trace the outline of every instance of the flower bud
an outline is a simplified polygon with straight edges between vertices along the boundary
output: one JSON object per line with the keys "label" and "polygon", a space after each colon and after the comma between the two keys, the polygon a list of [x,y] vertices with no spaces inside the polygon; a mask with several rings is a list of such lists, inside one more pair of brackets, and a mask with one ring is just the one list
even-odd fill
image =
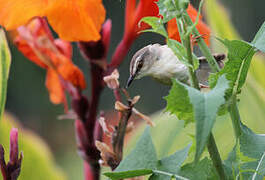
{"label": "flower bud", "polygon": [[0,145],[0,167],[2,175],[5,178],[3,179],[13,180],[17,179],[20,173],[21,167],[22,158],[23,158],[22,152],[21,152],[19,157],[18,142],[18,130],[15,128],[13,128],[10,133],[10,159],[8,163],[6,163],[4,156],[4,149],[2,145]]}
{"label": "flower bud", "polygon": [[116,101],[115,104],[115,109],[118,111],[125,111],[129,109],[130,108],[119,101]]}
{"label": "flower bud", "polygon": [[112,73],[111,75],[107,76],[106,75],[103,79],[104,81],[110,89],[115,89],[119,88],[119,80],[118,82],[119,77],[119,73],[117,69],[115,69]]}
{"label": "flower bud", "polygon": [[180,9],[182,9],[186,10],[188,7],[190,2],[188,1],[190,0],[179,0],[179,5]]}
{"label": "flower bud", "polygon": [[10,162],[11,164],[15,164],[18,160],[18,130],[16,128],[12,128],[11,132],[10,133]]}

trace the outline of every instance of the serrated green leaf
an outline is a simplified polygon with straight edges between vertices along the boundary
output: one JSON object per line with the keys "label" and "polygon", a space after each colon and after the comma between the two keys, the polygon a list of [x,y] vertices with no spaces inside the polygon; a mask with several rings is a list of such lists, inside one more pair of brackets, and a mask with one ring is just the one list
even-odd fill
{"label": "serrated green leaf", "polygon": [[211,160],[207,159],[209,158],[204,158],[204,159],[195,164],[191,163],[184,165],[181,169],[179,174],[182,176],[187,178],[191,180],[197,180],[214,179],[218,179],[218,176],[216,171],[212,164]]}
{"label": "serrated green leaf", "polygon": [[[188,155],[189,150],[191,146],[191,144],[188,145],[188,146],[183,149],[178,151],[173,154],[158,161],[158,168],[157,166],[158,171],[166,172],[167,174],[155,173],[150,177],[150,180],[171,180],[171,176],[173,175],[177,175],[180,169],[183,162],[184,162]],[[170,175],[168,175],[169,172]]]}
{"label": "serrated green leaf", "polygon": [[164,26],[164,24],[161,18],[155,17],[145,17],[140,20],[139,24],[140,26],[141,22],[145,22],[146,23],[152,27],[152,29],[143,30],[142,32],[154,32],[160,34],[165,37],[167,38],[168,36],[167,32]]}
{"label": "serrated green leaf", "polygon": [[153,144],[152,139],[150,135],[150,128],[146,128],[146,129],[140,139],[137,143],[136,146],[128,156],[124,158],[124,159],[116,169],[114,172],[105,173],[104,175],[113,179],[119,179],[133,177],[144,175],[152,173],[152,169],[155,169],[157,164],[157,157],[154,145]]}
{"label": "serrated green leaf", "polygon": [[0,72],[0,120],[1,120],[3,115],[6,99],[7,87],[7,83],[9,74],[9,70],[11,61],[11,57],[8,45],[5,34],[4,30],[0,28],[0,59],[1,63]]}
{"label": "serrated green leaf", "polygon": [[227,80],[229,80],[229,88],[226,93],[226,97],[227,99],[233,95],[240,93],[241,89],[245,82],[250,64],[252,58],[255,52],[253,47],[249,44],[246,42],[238,40],[228,41],[230,40],[224,40],[224,43],[228,49],[228,60],[225,64],[224,68],[219,72],[210,75],[209,79],[209,83],[211,88],[214,87],[219,77],[224,74],[226,75]]}
{"label": "serrated green leaf", "polygon": [[263,52],[265,52],[265,22],[264,22],[255,36],[252,42],[251,43],[252,45],[258,49]]}
{"label": "serrated green leaf", "polygon": [[184,120],[186,125],[191,122],[194,121],[193,109],[188,95],[188,91],[186,89],[183,85],[178,83],[174,80],[172,80],[173,83],[168,96],[165,97],[167,104],[166,111],[168,111],[172,114],[175,114],[180,120]]}

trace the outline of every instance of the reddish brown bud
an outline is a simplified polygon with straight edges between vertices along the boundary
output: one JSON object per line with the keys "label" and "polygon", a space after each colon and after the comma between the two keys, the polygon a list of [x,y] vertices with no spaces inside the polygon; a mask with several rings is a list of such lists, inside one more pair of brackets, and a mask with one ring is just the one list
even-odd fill
{"label": "reddish brown bud", "polygon": [[13,128],[10,133],[10,159],[8,163],[6,164],[4,157],[4,149],[2,145],[0,145],[0,166],[3,179],[8,180],[16,180],[18,177],[20,173],[21,167],[22,158],[22,154],[21,152],[19,157],[18,142],[18,130],[15,128]]}

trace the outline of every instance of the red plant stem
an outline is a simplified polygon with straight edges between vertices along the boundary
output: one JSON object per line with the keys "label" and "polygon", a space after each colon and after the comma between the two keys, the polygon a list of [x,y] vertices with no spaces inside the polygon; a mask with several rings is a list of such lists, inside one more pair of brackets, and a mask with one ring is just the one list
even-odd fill
{"label": "red plant stem", "polygon": [[113,91],[116,101],[121,101],[121,95],[119,89],[118,87],[118,89],[114,89]]}
{"label": "red plant stem", "polygon": [[99,171],[100,173],[100,167],[98,164],[98,169],[92,168],[91,169],[91,165],[85,161],[84,162],[84,174],[85,180],[98,180],[100,176]]}
{"label": "red plant stem", "polygon": [[87,149],[87,150],[90,155],[89,157],[90,165],[85,162],[84,161],[85,175],[85,179],[88,180],[90,177],[88,166],[93,173],[93,180],[99,180],[100,174],[100,164],[99,166],[100,153],[97,149],[95,145],[95,138],[99,138],[98,137],[94,137],[94,133],[96,124],[96,119],[98,108],[98,107],[100,96],[104,86],[103,83],[103,69],[99,67],[99,66],[92,63],[91,64],[91,77],[92,95],[89,107],[90,107],[89,111],[89,115],[86,121],[85,122],[85,126],[87,134],[87,137],[90,145]]}
{"label": "red plant stem", "polygon": [[100,96],[104,86],[103,83],[103,71],[99,66],[92,63],[91,64],[91,80],[92,92],[91,99],[90,103],[89,116],[86,122],[86,128],[88,133],[89,139],[90,142],[94,142],[94,139],[93,134],[96,121],[96,119],[98,107]]}
{"label": "red plant stem", "polygon": [[111,62],[109,65],[109,67],[111,70],[111,71],[118,67],[122,62],[127,54],[132,43],[133,43],[133,39],[131,39],[123,38],[122,40],[117,47],[112,57]]}

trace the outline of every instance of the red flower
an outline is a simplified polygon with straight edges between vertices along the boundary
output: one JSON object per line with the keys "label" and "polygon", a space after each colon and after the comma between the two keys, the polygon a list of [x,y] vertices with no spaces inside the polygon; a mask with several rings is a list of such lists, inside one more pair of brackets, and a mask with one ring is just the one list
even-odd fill
{"label": "red flower", "polygon": [[[180,39],[180,37],[177,24],[176,21],[176,19],[173,19],[168,22],[168,24],[167,29],[169,37],[178,41],[182,41]],[[203,36],[206,43],[208,46],[210,43],[210,30],[208,26],[201,20],[202,18],[200,15],[200,19],[196,27],[201,35]],[[189,5],[187,11],[187,12],[192,20],[194,23],[198,14],[196,9],[191,5]]]}
{"label": "red flower", "polygon": [[139,21],[144,17],[149,16],[156,16],[159,14],[159,10],[157,4],[155,3],[159,0],[140,0],[136,8],[136,0],[127,0],[126,3],[125,25],[125,29],[124,38],[125,39],[129,41],[133,41],[137,36],[139,31],[146,29],[150,27],[148,25],[143,23],[144,24],[139,27],[138,25]]}
{"label": "red flower", "polygon": [[112,60],[110,65],[114,70],[120,64],[127,53],[130,47],[133,42],[137,37],[139,34],[139,32],[145,29],[149,28],[149,26],[148,25],[143,23],[139,28],[138,24],[139,22],[143,17],[150,16],[158,16],[159,12],[159,11],[158,7],[156,3],[158,0],[139,0],[138,4],[136,6],[136,0],[128,0],[126,1],[125,24],[125,29],[123,38],[116,50],[114,56],[113,54]]}
{"label": "red flower", "polygon": [[56,104],[62,103],[66,104],[66,100],[64,90],[64,82],[68,82],[77,88],[81,89],[85,89],[85,80],[82,72],[73,64],[71,60],[72,52],[72,48],[70,43],[62,40],[53,38],[46,21],[41,18],[36,18],[31,21],[26,26],[22,26],[17,29],[17,34],[14,41],[20,51],[30,60],[39,66],[47,70],[46,82],[46,86],[49,92],[51,101]]}

